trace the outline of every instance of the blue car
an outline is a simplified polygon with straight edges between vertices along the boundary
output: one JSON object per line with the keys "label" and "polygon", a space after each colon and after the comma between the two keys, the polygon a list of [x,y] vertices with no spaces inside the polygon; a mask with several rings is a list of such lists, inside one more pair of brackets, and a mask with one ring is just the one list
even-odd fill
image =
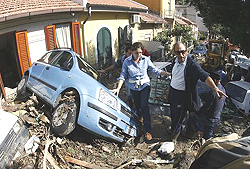
{"label": "blue car", "polygon": [[57,49],[48,52],[40,59],[31,66],[24,74],[17,87],[17,94],[21,96],[31,92],[44,101],[52,107],[51,118],[51,124],[52,132],[60,136],[65,136],[72,132],[77,123],[85,129],[93,133],[119,142],[123,142],[132,137],[137,137],[139,132],[139,127],[138,117],[127,104],[111,92],[102,84],[99,81],[97,70],[90,65],[87,61],[70,49]]}
{"label": "blue car", "polygon": [[199,54],[203,56],[207,54],[207,50],[205,46],[203,45],[199,45],[201,46],[196,46],[193,51],[192,54]]}

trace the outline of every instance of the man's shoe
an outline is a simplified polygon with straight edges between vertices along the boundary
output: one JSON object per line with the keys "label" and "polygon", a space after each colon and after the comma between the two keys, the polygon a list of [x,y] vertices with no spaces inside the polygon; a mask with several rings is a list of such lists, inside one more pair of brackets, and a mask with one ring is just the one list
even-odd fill
{"label": "man's shoe", "polygon": [[147,132],[145,133],[145,137],[148,141],[152,140],[152,136],[151,133]]}

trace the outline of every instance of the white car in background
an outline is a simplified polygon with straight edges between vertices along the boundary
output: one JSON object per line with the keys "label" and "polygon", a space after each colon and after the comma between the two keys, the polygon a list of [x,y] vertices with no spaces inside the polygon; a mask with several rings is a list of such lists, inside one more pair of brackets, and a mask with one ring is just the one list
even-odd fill
{"label": "white car in background", "polygon": [[229,81],[231,82],[227,83],[225,87],[226,93],[228,96],[230,100],[234,105],[237,110],[242,113],[248,116],[249,116],[250,112],[250,83],[245,81]]}

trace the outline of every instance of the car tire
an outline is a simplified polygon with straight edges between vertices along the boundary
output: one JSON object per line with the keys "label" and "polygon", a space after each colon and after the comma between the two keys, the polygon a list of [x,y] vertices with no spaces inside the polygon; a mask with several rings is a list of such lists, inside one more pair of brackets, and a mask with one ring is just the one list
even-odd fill
{"label": "car tire", "polygon": [[76,100],[75,99],[67,100],[69,99],[64,100],[62,99],[59,103],[54,110],[52,114],[51,121],[51,128],[53,133],[60,136],[65,136],[72,132],[75,128],[78,111],[78,104]]}
{"label": "car tire", "polygon": [[25,98],[26,96],[26,85],[28,77],[26,74],[25,76],[23,76],[19,83],[18,83],[16,91],[17,95],[17,98]]}

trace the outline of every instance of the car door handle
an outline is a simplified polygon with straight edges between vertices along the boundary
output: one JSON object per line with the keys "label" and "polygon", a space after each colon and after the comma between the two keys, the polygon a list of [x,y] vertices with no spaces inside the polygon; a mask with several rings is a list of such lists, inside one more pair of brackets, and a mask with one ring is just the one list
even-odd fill
{"label": "car door handle", "polygon": [[51,67],[46,67],[46,70],[49,70],[50,68]]}

